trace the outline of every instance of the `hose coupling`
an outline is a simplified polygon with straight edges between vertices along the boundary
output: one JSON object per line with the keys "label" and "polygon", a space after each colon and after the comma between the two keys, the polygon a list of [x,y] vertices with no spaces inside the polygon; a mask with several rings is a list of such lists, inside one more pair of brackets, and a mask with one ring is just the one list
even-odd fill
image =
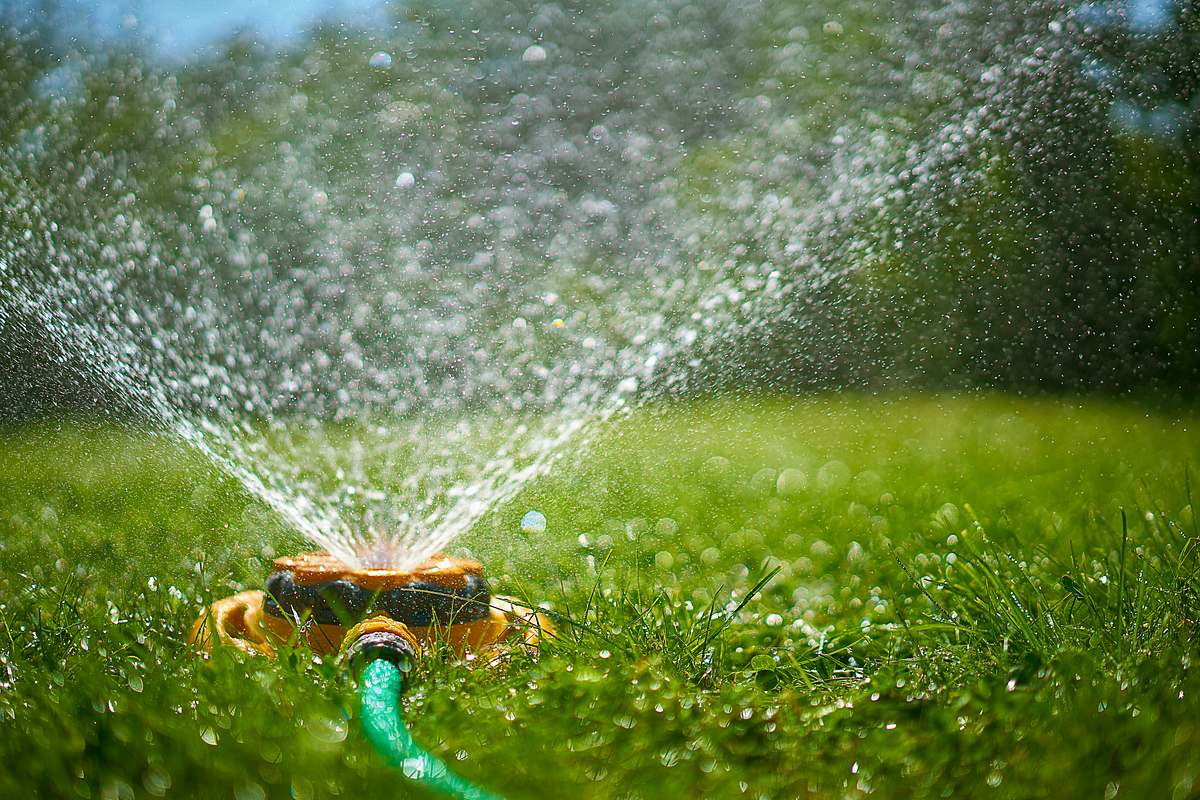
{"label": "hose coupling", "polygon": [[366,664],[381,658],[392,663],[403,673],[410,670],[419,652],[419,643],[405,624],[383,615],[379,615],[362,621],[348,631],[343,642],[339,656],[340,663],[349,669],[357,680]]}

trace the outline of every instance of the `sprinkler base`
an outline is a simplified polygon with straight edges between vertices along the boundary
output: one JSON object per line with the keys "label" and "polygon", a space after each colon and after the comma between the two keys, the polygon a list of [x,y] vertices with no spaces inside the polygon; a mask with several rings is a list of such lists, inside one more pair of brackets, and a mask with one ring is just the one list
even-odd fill
{"label": "sprinkler base", "polygon": [[460,658],[480,658],[489,663],[498,660],[514,646],[536,653],[541,637],[552,632],[545,616],[513,600],[490,595],[479,562],[439,555],[411,570],[354,569],[324,553],[306,553],[294,558],[277,559],[264,591],[247,591],[215,602],[195,621],[188,641],[199,650],[209,653],[218,642],[249,654],[273,657],[279,648],[306,645],[319,656],[339,652],[349,632],[368,620],[389,620],[400,625],[423,651],[447,644]]}

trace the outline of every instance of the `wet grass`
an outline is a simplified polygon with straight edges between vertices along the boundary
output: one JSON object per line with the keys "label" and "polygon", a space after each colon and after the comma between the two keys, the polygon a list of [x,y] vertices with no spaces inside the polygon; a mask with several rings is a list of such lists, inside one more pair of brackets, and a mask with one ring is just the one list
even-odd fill
{"label": "wet grass", "polygon": [[[498,591],[547,602],[564,632],[537,663],[517,661],[499,674],[428,660],[406,704],[419,738],[468,776],[512,797],[1062,797],[1191,797],[1200,789],[1200,680],[1193,671],[1200,609],[1197,520],[1192,516],[1199,420],[1115,403],[978,398],[747,400],[654,408],[624,422],[575,465],[540,482],[458,546],[486,561]],[[78,424],[6,432],[0,449],[0,797],[391,797],[413,791],[377,760],[356,729],[353,694],[334,667],[300,651],[273,663],[222,652],[206,663],[187,654],[183,636],[203,602],[261,583],[271,557],[303,546],[228,482],[170,444],[136,432]],[[547,532],[523,536],[518,519],[531,508],[548,515]]]}

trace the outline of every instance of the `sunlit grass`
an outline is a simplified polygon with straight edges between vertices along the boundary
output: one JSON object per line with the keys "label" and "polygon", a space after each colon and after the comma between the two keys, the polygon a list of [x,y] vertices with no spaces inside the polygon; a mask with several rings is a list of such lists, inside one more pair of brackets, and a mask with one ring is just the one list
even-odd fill
{"label": "sunlit grass", "polygon": [[[1095,401],[1030,401],[1003,397],[882,399],[822,397],[803,401],[764,399],[663,406],[641,412],[482,524],[458,546],[485,561],[496,590],[547,603],[562,632],[540,660],[493,674],[442,662],[424,662],[407,708],[420,738],[464,774],[513,797],[585,796],[884,797],[1190,796],[1200,769],[1199,683],[1189,667],[1197,654],[1197,530],[1190,494],[1197,452],[1196,418]],[[271,663],[223,652],[206,664],[185,653],[185,631],[203,602],[261,583],[272,557],[304,546],[224,479],[169,443],[128,430],[79,426],[11,431],[0,448],[0,721],[0,796],[390,797],[407,791],[358,736],[352,692],[335,667],[301,652]],[[531,509],[547,515],[545,533],[522,534],[519,519]]]}

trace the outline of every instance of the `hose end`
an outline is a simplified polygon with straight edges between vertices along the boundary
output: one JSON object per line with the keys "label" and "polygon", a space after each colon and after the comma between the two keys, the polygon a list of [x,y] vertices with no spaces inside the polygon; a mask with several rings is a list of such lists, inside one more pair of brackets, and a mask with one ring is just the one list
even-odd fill
{"label": "hose end", "polygon": [[408,671],[420,652],[417,641],[406,625],[385,616],[377,616],[360,622],[348,631],[340,650],[339,661],[357,679],[368,663],[381,659],[391,662],[403,673]]}

